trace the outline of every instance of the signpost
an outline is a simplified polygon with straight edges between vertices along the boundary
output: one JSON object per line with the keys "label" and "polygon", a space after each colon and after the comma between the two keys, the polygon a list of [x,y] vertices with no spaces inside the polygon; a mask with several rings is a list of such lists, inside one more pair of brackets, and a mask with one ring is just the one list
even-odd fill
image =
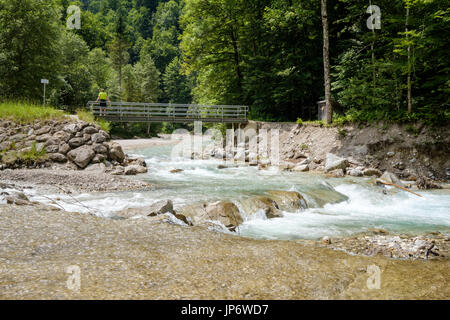
{"label": "signpost", "polygon": [[46,84],[50,83],[49,82],[49,80],[47,79],[41,79],[41,82],[44,86],[43,100],[43,104],[45,107],[46,101]]}

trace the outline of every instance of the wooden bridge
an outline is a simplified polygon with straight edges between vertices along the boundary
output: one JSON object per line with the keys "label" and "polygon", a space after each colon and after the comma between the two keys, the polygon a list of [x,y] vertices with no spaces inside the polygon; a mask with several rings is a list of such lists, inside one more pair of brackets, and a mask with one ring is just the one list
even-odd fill
{"label": "wooden bridge", "polygon": [[184,123],[197,121],[223,123],[247,123],[248,106],[226,105],[207,105],[185,104],[147,103],[119,102],[113,102],[106,107],[106,111],[102,110],[97,102],[93,101],[89,101],[87,105],[91,110],[95,116],[100,117],[112,122],[144,122],[148,123],[155,122],[165,122]]}

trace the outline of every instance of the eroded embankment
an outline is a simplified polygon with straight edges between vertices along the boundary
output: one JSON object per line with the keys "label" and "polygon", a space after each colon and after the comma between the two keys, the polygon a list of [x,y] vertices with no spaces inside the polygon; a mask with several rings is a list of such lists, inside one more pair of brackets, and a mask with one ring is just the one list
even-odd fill
{"label": "eroded embankment", "polygon": [[[325,160],[328,152],[349,159],[349,164],[344,173],[357,175],[358,171],[362,171],[366,168],[375,168],[382,172],[389,171],[406,180],[415,180],[423,178],[446,181],[450,178],[450,127],[440,127],[436,128],[422,125],[407,125],[382,123],[366,125],[348,125],[341,127],[325,127],[310,125],[300,125],[293,123],[282,123],[250,122],[246,129],[270,130],[279,129],[281,159],[296,164],[302,163],[307,166],[299,168],[303,171],[312,170],[325,171]],[[353,172],[349,169],[359,169]],[[265,139],[260,137],[260,141]]]}
{"label": "eroded embankment", "polygon": [[[156,299],[335,299],[343,298],[358,299],[448,299],[450,295],[449,288],[450,270],[448,261],[405,261],[374,257],[351,256],[343,252],[306,246],[290,241],[271,241],[253,240],[225,234],[210,232],[198,227],[191,228],[163,223],[160,217],[136,219],[114,220],[29,206],[0,206],[0,299],[80,298],[85,299],[101,298]],[[79,292],[66,288],[69,275],[66,269],[72,265],[80,268],[81,284]]]}

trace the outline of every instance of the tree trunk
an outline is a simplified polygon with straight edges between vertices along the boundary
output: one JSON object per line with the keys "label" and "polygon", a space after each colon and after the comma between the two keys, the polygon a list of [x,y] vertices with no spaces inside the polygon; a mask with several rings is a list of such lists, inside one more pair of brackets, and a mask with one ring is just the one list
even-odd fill
{"label": "tree trunk", "polygon": [[[407,59],[407,97],[408,113],[412,113],[412,94],[411,73],[411,48],[410,44],[408,44],[407,51],[408,54]],[[406,39],[407,43],[408,42],[409,34],[408,36],[409,8],[409,4],[407,4],[406,13],[406,18],[405,27],[406,35],[405,33]]]}
{"label": "tree trunk", "polygon": [[231,30],[230,36],[231,34],[232,43],[234,54],[234,61],[236,69],[236,74],[238,83],[238,87],[240,91],[242,88],[242,74],[239,63],[240,63],[239,51],[237,43],[237,40],[235,35],[234,30]]}
{"label": "tree trunk", "polygon": [[322,26],[323,24],[323,52],[324,74],[325,96],[327,113],[326,114],[326,121],[329,125],[332,121],[332,117],[333,113],[331,102],[331,82],[330,73],[329,50],[329,37],[328,30],[327,9],[327,5],[326,0],[321,0]]}
{"label": "tree trunk", "polygon": [[[372,34],[373,38],[371,43],[371,47],[372,65],[372,69],[373,85],[374,90],[376,86],[376,79],[375,60],[374,46],[375,36],[375,27],[372,23]],[[372,6],[372,2],[370,1],[369,0],[370,6]]]}
{"label": "tree trunk", "polygon": [[120,39],[119,42],[119,91],[120,101],[122,101],[122,65],[123,61],[122,50],[122,43]]}

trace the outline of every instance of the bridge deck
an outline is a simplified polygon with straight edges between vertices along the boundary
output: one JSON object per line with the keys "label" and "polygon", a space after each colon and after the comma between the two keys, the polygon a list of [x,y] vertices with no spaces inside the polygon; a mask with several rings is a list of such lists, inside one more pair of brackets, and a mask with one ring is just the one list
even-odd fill
{"label": "bridge deck", "polygon": [[99,104],[94,101],[89,101],[88,105],[95,116],[103,118],[106,120],[116,122],[173,122],[182,123],[198,121],[206,122],[227,123],[245,123],[248,121],[247,116],[248,110],[248,106],[218,105],[196,105],[192,104],[188,105],[178,104],[148,103],[112,102],[111,106],[107,106],[105,111],[100,108]]}

